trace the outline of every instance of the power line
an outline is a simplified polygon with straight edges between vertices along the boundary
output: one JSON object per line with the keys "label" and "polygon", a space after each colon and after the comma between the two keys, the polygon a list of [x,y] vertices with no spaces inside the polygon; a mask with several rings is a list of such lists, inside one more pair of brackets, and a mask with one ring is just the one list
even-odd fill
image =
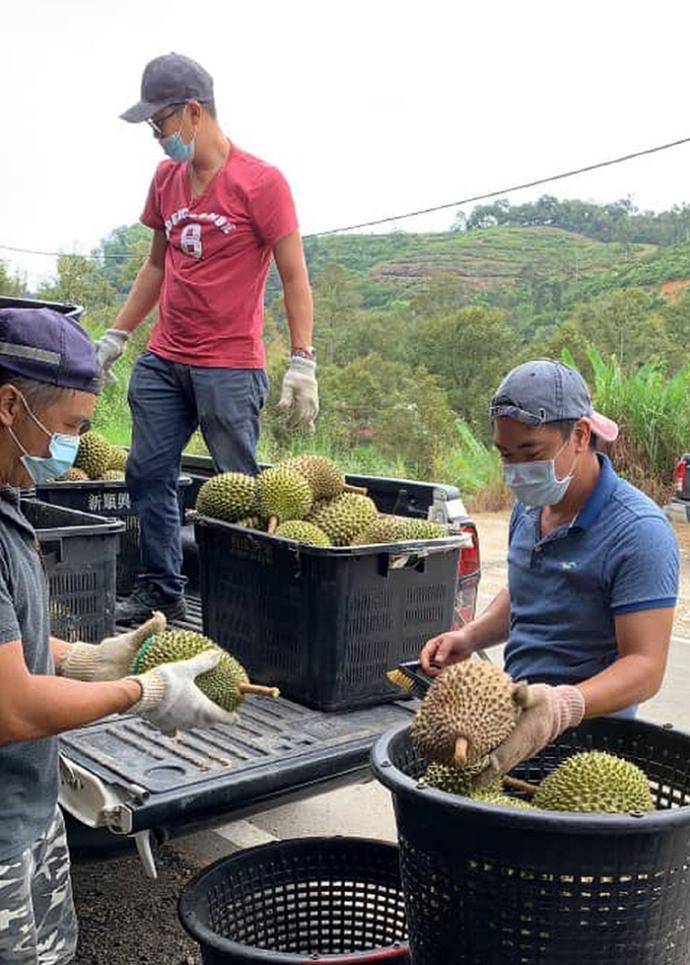
{"label": "power line", "polygon": [[[478,195],[471,196],[455,201],[403,213],[307,234],[303,236],[304,240],[370,227],[457,207],[557,181],[599,169],[623,163],[641,157],[668,150],[689,143],[690,136],[674,141],[609,159],[541,178],[505,187]],[[0,243],[0,250],[52,257],[59,257],[70,253],[38,250],[13,246]],[[130,252],[121,254],[103,254],[99,256],[74,254],[72,256],[85,258],[96,257],[103,260],[119,260],[132,257]]]}

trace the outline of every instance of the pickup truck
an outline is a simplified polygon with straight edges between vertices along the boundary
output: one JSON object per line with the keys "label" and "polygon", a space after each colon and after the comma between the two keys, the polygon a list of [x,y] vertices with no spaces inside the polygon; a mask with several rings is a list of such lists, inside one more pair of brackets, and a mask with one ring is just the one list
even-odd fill
{"label": "pickup truck", "polygon": [[[344,783],[361,781],[367,775],[370,748],[383,732],[410,719],[416,704],[411,698],[346,712],[324,713],[282,698],[272,701],[258,699],[244,706],[236,725],[180,734],[171,740],[135,717],[112,717],[61,735],[60,792],[62,807],[80,823],[71,822],[71,838],[82,845],[103,840],[103,828],[115,835],[133,836],[148,875],[156,877],[152,846],[169,837],[219,825]],[[459,625],[474,617],[480,572],[479,549],[476,528],[466,513],[458,490],[453,486],[366,476],[347,476],[348,482],[365,487],[381,511],[444,521],[464,538],[459,558],[454,617]],[[198,558],[192,526],[184,526],[183,537],[189,606],[184,628],[201,630],[202,621],[198,581]],[[211,461],[206,457],[184,456],[182,470],[193,479],[184,496],[191,508],[201,483],[214,473]]]}
{"label": "pickup truck", "polygon": [[[345,712],[321,712],[282,698],[272,701],[257,699],[243,707],[237,724],[167,737],[134,716],[113,716],[61,735],[60,772],[60,800],[68,816],[72,844],[103,847],[113,836],[133,838],[148,874],[156,877],[152,845],[170,836],[219,825],[342,784],[360,781],[367,776],[370,750],[382,732],[410,720],[416,702],[410,698]],[[455,621],[460,626],[474,617],[480,573],[480,555],[476,528],[467,513],[455,486],[367,476],[347,476],[348,483],[365,487],[381,512],[433,519],[447,524],[462,538],[455,592]],[[188,613],[183,628],[200,631],[203,623],[199,593],[199,566],[193,526],[183,527],[184,567],[188,581]],[[214,473],[210,458],[185,455],[181,469],[193,482],[184,491],[186,509],[193,508],[200,485]],[[51,307],[77,319],[82,312],[78,306],[0,297],[0,307]]]}

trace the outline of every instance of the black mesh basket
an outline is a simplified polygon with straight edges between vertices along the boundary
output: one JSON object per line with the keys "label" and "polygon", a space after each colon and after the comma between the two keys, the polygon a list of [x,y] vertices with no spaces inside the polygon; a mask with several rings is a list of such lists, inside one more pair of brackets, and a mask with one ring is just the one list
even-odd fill
{"label": "black mesh basket", "polygon": [[639,721],[604,718],[585,722],[513,774],[536,783],[564,759],[580,750],[605,750],[635,762],[648,774],[658,810],[648,814],[602,815],[520,810],[483,804],[428,788],[418,781],[427,763],[414,752],[407,727],[383,736],[374,748],[372,762],[376,775],[393,793],[400,847],[401,872],[414,965],[486,965],[490,963],[529,965],[688,965],[690,953],[690,735]]}
{"label": "black mesh basket", "polygon": [[326,962],[349,963],[410,962],[399,871],[398,850],[394,845],[366,839],[315,837],[278,842],[238,852],[206,868],[185,888],[179,903],[180,920],[187,931],[200,945],[204,965],[232,965],[257,962],[284,963]]}

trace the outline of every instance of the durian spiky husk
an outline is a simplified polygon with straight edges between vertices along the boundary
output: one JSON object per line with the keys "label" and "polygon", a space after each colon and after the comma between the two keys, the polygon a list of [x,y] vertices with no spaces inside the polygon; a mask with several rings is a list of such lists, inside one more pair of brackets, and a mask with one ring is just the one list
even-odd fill
{"label": "durian spiky husk", "polygon": [[90,479],[95,480],[102,479],[103,475],[107,470],[112,454],[113,447],[101,434],[90,429],[80,437],[79,449],[75,461],[74,466],[85,471]]}
{"label": "durian spiky husk", "polygon": [[277,527],[274,535],[280,537],[293,540],[309,545],[325,547],[329,546],[330,542],[328,536],[316,526],[303,520],[288,520]]}
{"label": "durian spiky husk", "polygon": [[326,533],[332,545],[337,546],[344,546],[352,544],[358,533],[368,526],[377,516],[378,512],[375,504],[369,497],[354,493],[346,492],[334,500],[321,504],[314,508],[307,518]]}
{"label": "durian spiky husk", "polygon": [[448,534],[447,527],[442,524],[428,520],[380,514],[370,525],[357,534],[354,541],[354,545],[361,545],[412,540],[425,540],[445,538]]}
{"label": "durian spiky husk", "polygon": [[[418,751],[429,760],[447,764],[473,764],[493,751],[514,729],[522,710],[515,696],[523,690],[502,669],[490,663],[477,660],[468,660],[445,668],[432,683],[411,725],[411,737]],[[465,759],[458,759],[460,747]]]}
{"label": "durian spiky husk", "polygon": [[230,522],[253,516],[257,506],[256,478],[242,473],[228,472],[213,476],[202,485],[197,495],[196,510],[203,515]]}
{"label": "durian spiky husk", "polygon": [[654,803],[647,777],[641,769],[631,762],[605,752],[592,751],[578,753],[568,758],[546,777],[542,781],[533,801],[536,806],[547,810],[604,813],[617,813],[654,810]]}
{"label": "durian spiky husk", "polygon": [[234,711],[245,698],[239,689],[239,685],[249,683],[247,673],[238,661],[208,638],[192,631],[174,630],[161,633],[149,638],[138,651],[131,668],[131,674],[141,674],[161,664],[188,659],[207,649],[219,649],[222,657],[215,668],[197,677],[195,682],[207,697],[227,711]]}
{"label": "durian spiky husk", "polygon": [[311,509],[313,502],[313,493],[307,480],[298,471],[278,465],[263,471],[257,479],[257,500],[260,513],[269,518],[274,517],[280,522],[297,519],[304,519]]}
{"label": "durian spiky husk", "polygon": [[344,491],[345,479],[343,474],[335,462],[325,456],[305,454],[285,461],[279,465],[298,471],[306,479],[310,486],[315,499],[334,499]]}
{"label": "durian spiky husk", "polygon": [[125,481],[125,472],[120,470],[110,469],[105,471],[102,478],[105,481]]}
{"label": "durian spiky husk", "polygon": [[487,763],[486,758],[475,765],[463,768],[432,763],[427,767],[424,777],[424,782],[430,786],[447,793],[465,797],[485,803],[493,804],[520,809],[534,810],[533,805],[519,798],[513,797],[504,792],[501,778],[497,777],[487,784],[477,788],[474,782],[477,775],[483,770]]}
{"label": "durian spiky husk", "polygon": [[81,481],[87,481],[89,478],[87,473],[82,469],[75,467],[71,467],[66,473],[59,477],[56,481],[68,481],[72,482]]}
{"label": "durian spiky husk", "polygon": [[110,459],[106,470],[120,471],[124,472],[128,453],[124,450],[117,447],[112,446]]}

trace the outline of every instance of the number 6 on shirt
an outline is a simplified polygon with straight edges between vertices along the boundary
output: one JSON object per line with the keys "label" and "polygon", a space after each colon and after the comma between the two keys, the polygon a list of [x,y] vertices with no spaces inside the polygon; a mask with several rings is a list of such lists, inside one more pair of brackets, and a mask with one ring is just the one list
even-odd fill
{"label": "number 6 on shirt", "polygon": [[202,225],[197,223],[189,223],[182,229],[180,237],[180,245],[185,254],[197,259],[201,259],[203,252],[201,236]]}

